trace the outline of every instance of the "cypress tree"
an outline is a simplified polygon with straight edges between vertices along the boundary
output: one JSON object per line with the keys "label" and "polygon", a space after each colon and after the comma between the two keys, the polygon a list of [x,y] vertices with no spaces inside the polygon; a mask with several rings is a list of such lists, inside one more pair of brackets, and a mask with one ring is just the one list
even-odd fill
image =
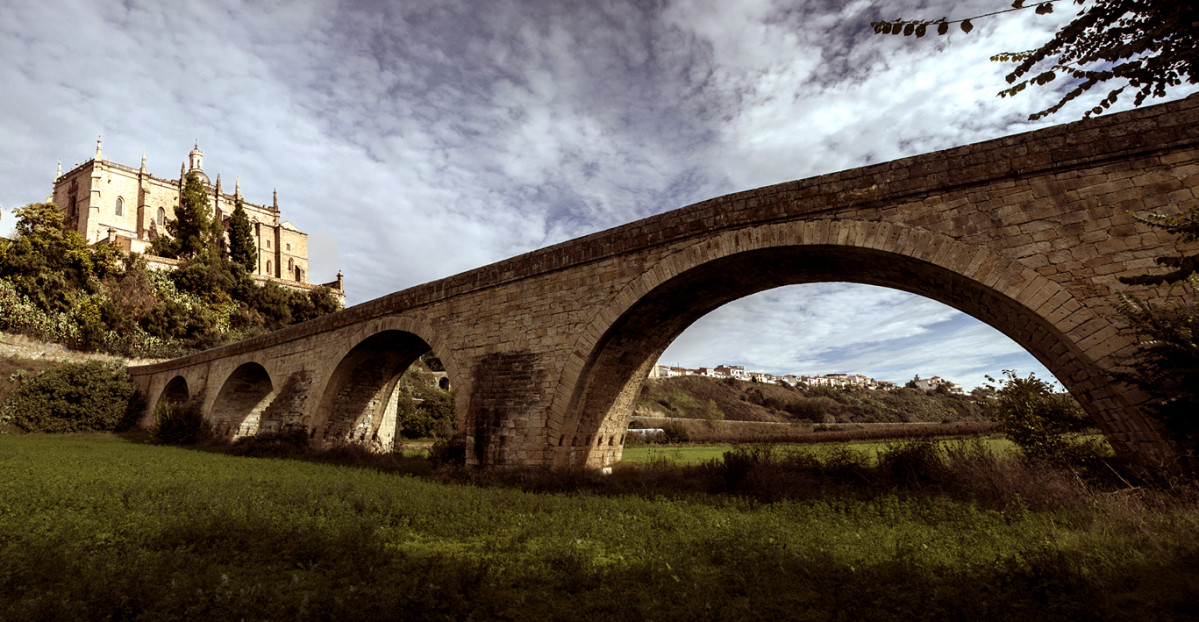
{"label": "cypress tree", "polygon": [[214,218],[211,212],[207,195],[202,181],[194,172],[187,175],[178,207],[175,211],[175,218],[167,221],[166,226],[167,231],[173,238],[173,249],[179,258],[187,258],[196,256],[210,248],[215,248],[215,233]]}
{"label": "cypress tree", "polygon": [[257,261],[257,254],[251,224],[240,199],[238,199],[230,220],[230,257],[233,262],[242,266],[248,271],[253,272]]}

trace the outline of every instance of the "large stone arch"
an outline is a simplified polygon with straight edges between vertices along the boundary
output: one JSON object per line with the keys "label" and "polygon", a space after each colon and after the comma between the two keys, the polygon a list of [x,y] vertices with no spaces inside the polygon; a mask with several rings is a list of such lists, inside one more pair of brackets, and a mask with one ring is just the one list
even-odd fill
{"label": "large stone arch", "polygon": [[[434,350],[445,366],[447,377],[457,379],[459,367],[452,351],[428,326],[408,318],[380,318],[359,328],[346,340],[348,347],[334,360],[338,361],[317,393],[319,400],[309,426],[311,442],[318,447],[329,447],[344,444],[364,444],[380,448],[389,448],[394,438],[394,422],[395,406],[395,388],[402,374],[424,353]],[[459,413],[464,412],[461,407],[462,395],[455,398]]]}
{"label": "large stone arch", "polygon": [[1131,347],[1131,339],[1117,333],[1058,284],[1011,259],[921,228],[889,223],[842,220],[812,220],[732,230],[687,246],[664,258],[623,289],[577,338],[550,408],[546,441],[557,465],[604,467],[619,459],[625,426],[636,396],[650,368],[674,338],[703,315],[732,300],[779,286],[820,281],[848,281],[902,289],[946,303],[996,328],[1025,348],[1066,385],[1122,454],[1145,454],[1160,447],[1160,436],[1128,400],[1126,391],[1114,389],[1105,364]]}
{"label": "large stone arch", "polygon": [[215,435],[219,438],[235,439],[244,436],[255,434],[258,430],[259,418],[276,395],[276,389],[269,373],[263,365],[255,361],[246,361],[237,366],[220,385],[221,387],[208,411],[206,420]]}

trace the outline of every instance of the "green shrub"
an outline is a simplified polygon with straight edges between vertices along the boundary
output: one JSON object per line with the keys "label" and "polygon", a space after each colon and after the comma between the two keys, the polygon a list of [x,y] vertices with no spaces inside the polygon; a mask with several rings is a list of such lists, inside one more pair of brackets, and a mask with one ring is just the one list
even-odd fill
{"label": "green shrub", "polygon": [[465,465],[466,446],[464,438],[456,435],[448,438],[440,438],[433,443],[428,452],[428,460],[435,465],[445,465],[460,466]]}
{"label": "green shrub", "polygon": [[30,432],[65,432],[110,431],[124,429],[133,423],[136,389],[123,364],[97,361],[90,361],[85,363],[69,364],[42,372],[20,385],[0,408],[0,421]]}
{"label": "green shrub", "polygon": [[[401,409],[398,413],[402,436],[409,439],[443,437],[453,436],[457,429],[455,404],[451,393],[437,389],[421,391],[423,401],[418,405],[405,409]],[[411,400],[402,394],[400,400]]]}
{"label": "green shrub", "polygon": [[935,441],[928,439],[917,439],[889,445],[877,455],[877,469],[881,477],[886,481],[903,488],[918,488],[944,479],[947,467],[940,445]]}
{"label": "green shrub", "polygon": [[154,440],[161,444],[172,445],[193,445],[200,439],[203,426],[203,418],[198,404],[193,401],[180,402],[164,399],[155,407],[154,422],[149,430]]}
{"label": "green shrub", "polygon": [[1004,370],[1005,379],[995,391],[995,415],[1008,439],[1018,446],[1027,457],[1037,460],[1065,460],[1069,454],[1066,433],[1084,429],[1089,423],[1080,406],[1067,394],[1054,393],[1050,384],[1037,378],[1031,374],[1026,378],[1020,378],[1011,370]]}
{"label": "green shrub", "polygon": [[674,444],[675,443],[685,443],[690,441],[690,435],[685,425],[678,422],[671,421],[662,425],[663,434],[666,443]]}
{"label": "green shrub", "polygon": [[309,437],[306,429],[297,427],[281,430],[277,432],[260,433],[255,435],[238,438],[230,449],[231,454],[242,456],[288,458],[302,456],[310,453]]}

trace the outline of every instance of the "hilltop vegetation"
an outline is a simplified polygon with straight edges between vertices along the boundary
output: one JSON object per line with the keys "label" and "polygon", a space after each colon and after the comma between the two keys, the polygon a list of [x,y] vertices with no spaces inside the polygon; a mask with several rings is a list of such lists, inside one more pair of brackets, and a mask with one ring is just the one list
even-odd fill
{"label": "hilltop vegetation", "polygon": [[[212,224],[201,231],[202,238],[184,251],[173,249],[181,263],[176,270],[150,270],[141,255],[123,252],[112,243],[102,241],[90,246],[79,233],[65,228],[61,211],[49,203],[27,205],[16,210],[16,240],[0,240],[0,329],[62,344],[78,350],[103,352],[131,357],[173,357],[250,337],[338,310],[341,305],[327,288],[300,291],[255,281],[243,264],[230,260],[220,248],[217,228]],[[203,204],[205,217],[214,218]]]}
{"label": "hilltop vegetation", "polygon": [[651,379],[644,387],[637,403],[637,417],[679,417],[711,420],[806,423],[867,423],[968,422],[989,420],[988,401],[984,396],[903,388],[891,391],[825,387],[805,388],[694,376],[683,376],[665,379]]}

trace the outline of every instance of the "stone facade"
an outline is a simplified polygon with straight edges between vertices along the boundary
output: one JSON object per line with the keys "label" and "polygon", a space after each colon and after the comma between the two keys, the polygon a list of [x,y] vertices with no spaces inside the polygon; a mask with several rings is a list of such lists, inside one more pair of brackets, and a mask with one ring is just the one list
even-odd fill
{"label": "stone facade", "polygon": [[186,175],[196,172],[204,182],[211,206],[227,228],[237,200],[241,199],[252,225],[259,260],[254,275],[289,284],[309,284],[307,236],[289,222],[281,221],[276,193],[271,205],[251,203],[243,199],[239,181],[232,195],[222,191],[220,175],[214,184],[202,170],[203,154],[197,146],[189,155],[187,164],[181,166],[179,179],[165,179],[149,174],[144,156],[138,169],[103,159],[99,138],[94,158],[64,173],[59,166],[50,200],[63,211],[66,226],[80,233],[90,244],[105,240],[114,241],[125,250],[143,253],[155,238],[166,234],[165,223],[174,217]]}
{"label": "stone facade", "polygon": [[1199,96],[1166,104],[858,169],[728,195],[398,292],[302,325],[173,361],[130,369],[151,409],[165,395],[197,400],[210,421],[222,421],[231,435],[294,427],[306,429],[316,445],[365,442],[382,427],[387,393],[401,371],[430,347],[440,358],[453,385],[469,463],[487,467],[530,466],[606,468],[619,459],[636,395],[661,352],[694,321],[729,301],[777,286],[818,281],[848,281],[899,288],[949,304],[997,328],[1037,357],[1076,397],[1120,453],[1148,463],[1170,459],[1172,448],[1137,407],[1145,398],[1112,378],[1134,349],[1134,340],[1114,318],[1115,292],[1126,289],[1152,301],[1165,295],[1161,288],[1121,286],[1118,278],[1155,270],[1155,258],[1176,252],[1172,236],[1134,221],[1132,213],[1178,214],[1199,199]]}

